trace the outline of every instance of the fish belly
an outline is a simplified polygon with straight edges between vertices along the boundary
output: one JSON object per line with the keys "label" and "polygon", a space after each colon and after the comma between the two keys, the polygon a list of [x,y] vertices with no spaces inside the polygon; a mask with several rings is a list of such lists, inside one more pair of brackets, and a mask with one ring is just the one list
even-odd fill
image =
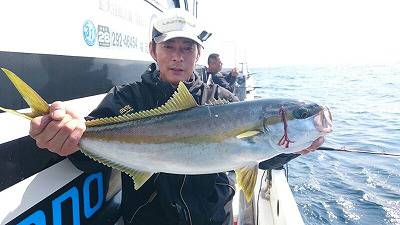
{"label": "fish belly", "polygon": [[79,146],[85,151],[89,152],[92,156],[94,155],[96,160],[103,158],[128,168],[142,171],[155,172],[161,172],[179,174],[206,174],[227,171],[246,166],[251,166],[256,164],[261,161],[282,153],[266,146],[262,147],[244,144],[236,140],[232,141],[205,143],[206,142],[194,143],[174,143],[176,142],[157,144],[143,144],[129,143],[114,141],[101,141],[93,139],[82,139]]}

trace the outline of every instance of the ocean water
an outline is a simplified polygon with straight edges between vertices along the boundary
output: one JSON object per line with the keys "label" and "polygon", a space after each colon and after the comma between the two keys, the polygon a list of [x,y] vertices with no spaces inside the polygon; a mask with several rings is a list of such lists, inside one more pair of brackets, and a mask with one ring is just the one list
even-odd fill
{"label": "ocean water", "polygon": [[[377,66],[293,66],[252,69],[256,74],[252,76],[254,83],[256,98],[292,98],[310,100],[329,107],[333,115],[334,131],[326,139],[324,146],[338,148],[344,147],[376,152],[388,152],[400,154],[400,65],[389,66],[385,65]],[[291,161],[288,165],[289,173],[289,183],[305,223],[309,225],[329,224],[333,225],[344,224],[354,225],[358,224],[369,225],[400,224],[400,157],[390,157],[355,153],[316,151]]]}

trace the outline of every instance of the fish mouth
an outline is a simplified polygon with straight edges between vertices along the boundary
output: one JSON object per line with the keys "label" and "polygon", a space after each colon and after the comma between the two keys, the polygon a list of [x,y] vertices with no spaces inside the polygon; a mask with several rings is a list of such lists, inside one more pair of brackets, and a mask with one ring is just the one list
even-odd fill
{"label": "fish mouth", "polygon": [[314,123],[316,127],[321,133],[326,134],[332,132],[333,128],[332,116],[330,111],[328,108],[324,107],[314,118]]}

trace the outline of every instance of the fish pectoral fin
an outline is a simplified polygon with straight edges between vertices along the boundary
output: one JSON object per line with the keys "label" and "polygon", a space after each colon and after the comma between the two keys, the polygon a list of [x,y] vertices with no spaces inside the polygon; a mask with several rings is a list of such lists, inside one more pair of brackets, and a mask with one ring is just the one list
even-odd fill
{"label": "fish pectoral fin", "polygon": [[25,118],[30,119],[34,118],[35,117],[45,115],[49,113],[49,107],[48,103],[44,100],[27,84],[11,71],[7,69],[3,68],[0,69],[7,75],[7,76],[16,88],[23,98],[31,108],[32,112],[30,113],[22,113],[18,112],[15,110],[3,108],[1,107],[0,109],[6,112],[12,113]]}
{"label": "fish pectoral fin", "polygon": [[133,179],[134,183],[134,189],[137,190],[155,173],[151,172],[148,172],[135,170],[131,169],[133,170],[125,171],[123,171],[127,174]]}
{"label": "fish pectoral fin", "polygon": [[250,130],[252,131],[247,131],[236,136],[236,138],[242,139],[244,138],[248,138],[258,135],[260,132],[261,134],[261,131],[255,130]]}
{"label": "fish pectoral fin", "polygon": [[242,190],[245,196],[247,202],[250,203],[254,193],[254,190],[256,183],[258,172],[258,165],[253,166],[255,167],[248,167],[240,168],[235,170],[236,176],[236,180],[240,189]]}

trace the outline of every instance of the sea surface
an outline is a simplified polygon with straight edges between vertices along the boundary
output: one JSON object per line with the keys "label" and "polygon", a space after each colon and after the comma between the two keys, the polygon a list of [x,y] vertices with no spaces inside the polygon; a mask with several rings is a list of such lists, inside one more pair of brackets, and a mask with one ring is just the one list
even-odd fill
{"label": "sea surface", "polygon": [[[375,66],[293,66],[262,68],[255,68],[250,71],[257,73],[252,76],[256,98],[291,98],[309,100],[329,107],[333,115],[334,131],[327,137],[323,146],[338,148],[358,149],[373,152],[387,152],[400,154],[400,65],[377,65]],[[289,176],[289,183],[305,223],[309,225],[329,224],[333,225],[346,224],[378,225],[391,224],[400,225],[400,157],[393,157],[355,153],[316,151],[293,160],[288,164]]]}

